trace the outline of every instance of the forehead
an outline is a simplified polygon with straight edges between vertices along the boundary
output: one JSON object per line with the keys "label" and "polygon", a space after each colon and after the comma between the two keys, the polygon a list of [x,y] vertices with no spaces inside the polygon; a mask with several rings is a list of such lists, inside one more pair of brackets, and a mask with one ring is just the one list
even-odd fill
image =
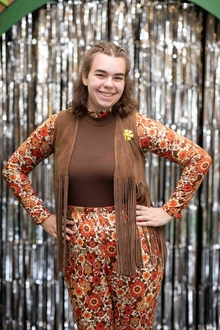
{"label": "forehead", "polygon": [[125,74],[126,70],[126,62],[124,58],[123,57],[119,57],[111,56],[104,54],[100,53],[96,53],[98,54],[95,54],[91,67],[91,70],[89,71],[102,70],[111,73],[118,73]]}

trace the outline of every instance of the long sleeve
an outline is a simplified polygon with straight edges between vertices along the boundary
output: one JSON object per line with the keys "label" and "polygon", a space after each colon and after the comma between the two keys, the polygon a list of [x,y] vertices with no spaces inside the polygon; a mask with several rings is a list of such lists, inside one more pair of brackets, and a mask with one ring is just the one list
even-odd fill
{"label": "long sleeve", "polygon": [[49,118],[38,127],[16,151],[12,155],[4,167],[2,174],[5,180],[12,191],[24,208],[37,224],[39,224],[52,214],[45,206],[34,190],[29,180],[27,175],[32,171],[34,167],[46,158],[53,153],[54,124],[57,116],[57,113]]}
{"label": "long sleeve", "polygon": [[176,218],[180,218],[182,210],[185,209],[202,182],[212,162],[211,158],[207,152],[196,144],[188,139],[178,134],[172,130],[156,121],[138,113],[137,114],[136,120],[137,126],[137,131],[140,147],[143,153],[151,152],[159,156],[165,157],[183,167],[183,171],[176,187],[167,202],[162,207],[167,213]]}

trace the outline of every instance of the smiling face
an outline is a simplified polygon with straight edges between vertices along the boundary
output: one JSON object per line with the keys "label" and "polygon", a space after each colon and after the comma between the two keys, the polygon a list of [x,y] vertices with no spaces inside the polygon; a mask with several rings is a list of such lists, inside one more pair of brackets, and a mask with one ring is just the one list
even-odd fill
{"label": "smiling face", "polygon": [[101,53],[96,53],[94,57],[88,76],[82,75],[82,79],[83,83],[88,89],[88,95],[87,108],[92,111],[99,112],[111,108],[115,104],[116,104],[121,97],[123,93],[125,84],[125,80],[126,64],[124,58],[120,57],[109,56],[105,54]]}

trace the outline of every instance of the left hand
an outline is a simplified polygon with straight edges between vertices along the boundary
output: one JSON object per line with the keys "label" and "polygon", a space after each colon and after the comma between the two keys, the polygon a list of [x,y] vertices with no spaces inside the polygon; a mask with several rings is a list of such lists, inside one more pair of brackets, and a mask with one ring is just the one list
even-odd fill
{"label": "left hand", "polygon": [[136,205],[136,224],[139,226],[148,226],[155,227],[162,226],[170,222],[173,218],[166,212],[161,208],[148,207],[141,205]]}

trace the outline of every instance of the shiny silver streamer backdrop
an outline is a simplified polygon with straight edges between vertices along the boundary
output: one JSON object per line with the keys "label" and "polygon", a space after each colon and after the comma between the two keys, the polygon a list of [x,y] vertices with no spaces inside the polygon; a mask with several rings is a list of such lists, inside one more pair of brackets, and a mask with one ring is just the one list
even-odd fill
{"label": "shiny silver streamer backdrop", "polygon": [[[54,113],[66,108],[71,99],[73,81],[77,74],[80,60],[86,50],[97,41],[110,39],[127,49],[132,61],[132,74],[135,84],[141,112],[158,120],[203,146],[213,156],[213,165],[200,190],[193,199],[181,220],[172,221],[166,228],[167,243],[169,254],[163,288],[160,295],[155,318],[155,329],[218,329],[220,323],[219,278],[220,247],[219,236],[219,193],[220,189],[219,164],[220,142],[219,134],[220,112],[220,22],[211,15],[204,14],[202,10],[193,4],[179,1],[137,1],[133,0],[121,1],[61,1],[52,2],[24,18],[0,38],[0,128],[1,168],[12,153],[42,121]],[[65,329],[76,329],[67,292],[61,275],[56,273],[56,242],[44,233],[40,226],[36,227],[0,178],[1,190],[1,247],[0,251],[1,265],[1,329],[31,330],[42,329],[56,330]],[[166,160],[149,154],[147,164],[147,177],[155,204],[162,205],[173,189],[181,172],[180,168]],[[49,209],[54,210],[53,175],[53,156],[38,166],[30,176],[34,187]]]}

